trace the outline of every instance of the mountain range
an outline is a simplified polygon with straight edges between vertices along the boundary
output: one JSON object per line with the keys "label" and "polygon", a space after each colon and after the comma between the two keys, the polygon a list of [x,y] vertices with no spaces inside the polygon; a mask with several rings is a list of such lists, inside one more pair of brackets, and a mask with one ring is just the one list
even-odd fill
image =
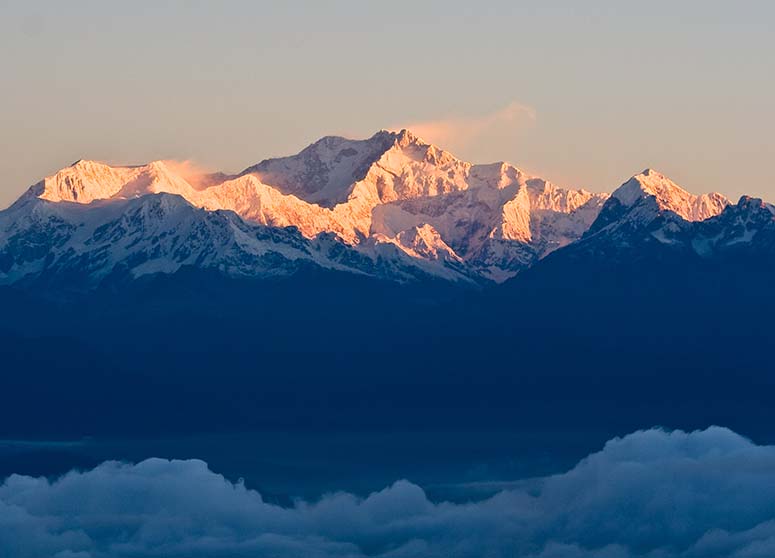
{"label": "mountain range", "polygon": [[563,246],[592,250],[631,243],[636,238],[674,247],[680,245],[703,257],[740,245],[762,243],[772,222],[772,206],[745,197],[735,206],[720,194],[693,195],[651,169],[632,177],[610,195],[563,188],[502,162],[484,165],[470,164],[404,130],[397,132],[381,131],[365,141],[326,136],[293,156],[265,160],[235,175],[202,172],[172,161],[158,161],[142,166],[122,167],[81,160],[32,186],[18,201],[0,214],[0,282],[8,284],[77,277],[81,286],[94,286],[118,273],[134,277],[156,273],[172,273],[187,265],[235,276],[264,277],[288,275],[303,267],[314,266],[404,282],[430,277],[469,283],[504,282]]}
{"label": "mountain range", "polygon": [[4,383],[0,420],[9,434],[18,423],[41,435],[120,430],[140,435],[169,430],[348,426],[379,423],[388,428],[454,424],[543,425],[572,417],[593,427],[630,429],[657,423],[690,428],[720,422],[751,432],[774,419],[768,395],[773,387],[770,347],[775,341],[770,317],[775,313],[775,207],[745,195],[735,204],[719,194],[692,195],[655,170],[641,171],[608,194],[561,188],[505,163],[473,166],[407,132],[380,131],[366,141],[326,137],[292,157],[266,160],[235,174],[201,172],[185,164],[163,161],[128,168],[81,160],[34,185],[0,215],[0,343]]}

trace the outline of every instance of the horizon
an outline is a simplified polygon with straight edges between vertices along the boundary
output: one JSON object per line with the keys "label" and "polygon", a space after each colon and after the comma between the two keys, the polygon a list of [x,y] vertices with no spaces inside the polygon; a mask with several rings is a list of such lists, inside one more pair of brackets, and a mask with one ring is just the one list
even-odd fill
{"label": "horizon", "polygon": [[372,130],[406,127],[462,159],[477,163],[503,160],[556,184],[608,193],[641,168],[656,168],[692,193],[720,192],[734,200],[745,194],[774,200],[773,186],[766,182],[775,145],[770,99],[775,95],[775,73],[767,53],[775,50],[775,41],[766,24],[775,16],[775,5],[763,2],[746,3],[746,10],[723,2],[651,3],[647,6],[622,6],[615,3],[528,5],[500,1],[477,7],[434,2],[368,8],[347,0],[321,7],[309,1],[271,7],[236,1],[217,6],[170,2],[154,5],[152,18],[131,7],[83,1],[61,5],[42,2],[6,3],[0,29],[0,56],[5,68],[6,85],[0,93],[0,120],[5,131],[0,146],[0,207],[7,206],[32,184],[81,157],[125,164],[160,159],[195,161],[205,167],[233,171],[247,163],[294,153],[325,134],[367,138]]}

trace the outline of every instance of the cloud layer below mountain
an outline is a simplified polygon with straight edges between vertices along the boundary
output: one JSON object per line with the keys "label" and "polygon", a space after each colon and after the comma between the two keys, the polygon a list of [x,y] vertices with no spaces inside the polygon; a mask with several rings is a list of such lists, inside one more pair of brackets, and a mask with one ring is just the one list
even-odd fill
{"label": "cloud layer below mountain", "polygon": [[269,504],[256,492],[210,471],[204,462],[150,459],[135,465],[109,461],[88,472],[72,472],[55,481],[14,475],[0,485],[0,556],[54,556],[60,558],[118,556],[148,557],[152,556],[401,557],[531,556],[536,557],[751,557],[775,555],[775,446],[758,446],[727,429],[715,427],[692,433],[647,430],[609,441],[600,452],[590,455],[566,473],[514,484],[487,500],[466,504],[432,503],[420,487],[402,480],[363,499],[347,493],[330,494],[315,502],[298,501],[291,509]]}

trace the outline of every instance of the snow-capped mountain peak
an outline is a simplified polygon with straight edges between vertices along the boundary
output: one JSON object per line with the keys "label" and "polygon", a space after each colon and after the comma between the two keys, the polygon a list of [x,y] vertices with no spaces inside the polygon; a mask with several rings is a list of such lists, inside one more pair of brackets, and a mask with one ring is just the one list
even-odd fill
{"label": "snow-capped mountain peak", "polygon": [[[307,202],[331,209],[337,205],[347,203],[350,198],[359,194],[358,183],[365,181],[376,182],[379,174],[385,172],[400,177],[410,161],[436,166],[444,166],[461,162],[448,153],[425,142],[407,130],[397,132],[382,130],[366,140],[353,140],[338,136],[327,136],[313,143],[296,155],[279,158],[267,159],[242,171],[239,176],[253,175],[263,183],[269,184],[286,194],[293,195]],[[379,196],[401,195],[391,191],[379,189],[372,194]]]}
{"label": "snow-capped mountain peak", "polygon": [[33,188],[41,199],[56,202],[66,201],[80,203],[89,203],[95,200],[109,198],[115,195],[137,173],[136,169],[129,167],[115,167],[95,161],[85,160],[78,160],[70,166],[45,179]]}
{"label": "snow-capped mountain peak", "polygon": [[104,199],[127,199],[155,193],[168,193],[177,194],[189,199],[193,196],[194,188],[181,174],[174,163],[161,160],[138,166],[113,166],[100,162],[88,160],[79,160],[72,165],[61,170],[32,187],[38,197],[53,202],[71,202],[85,204]]}
{"label": "snow-capped mountain peak", "polygon": [[613,193],[590,228],[574,246],[572,253],[597,257],[604,254],[615,259],[646,258],[648,254],[660,254],[665,250],[691,258],[698,256],[702,258],[724,257],[733,252],[745,251],[762,254],[775,253],[775,207],[758,199],[743,196],[737,204],[731,204],[729,200],[720,194],[694,195],[684,190],[662,174],[649,169],[627,181]]}
{"label": "snow-capped mountain peak", "polygon": [[254,175],[263,183],[271,184],[284,194],[291,194],[307,202],[330,208],[345,201],[352,192],[353,185],[364,178],[370,168],[395,142],[395,137],[388,132],[382,131],[365,140],[352,140],[337,136],[327,136],[313,143],[296,155],[279,158],[267,159],[242,171],[239,176]]}
{"label": "snow-capped mountain peak", "polygon": [[646,169],[641,173],[634,176],[613,192],[612,197],[625,206],[630,207],[645,199],[654,203],[659,211],[671,211],[688,221],[700,221],[719,214],[730,202],[726,197],[717,193],[695,195],[685,190],[664,175],[652,169]]}

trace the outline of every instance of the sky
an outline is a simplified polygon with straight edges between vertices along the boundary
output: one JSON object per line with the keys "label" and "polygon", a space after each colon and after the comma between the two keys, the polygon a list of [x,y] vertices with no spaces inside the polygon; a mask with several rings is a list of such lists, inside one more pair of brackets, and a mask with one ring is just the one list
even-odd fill
{"label": "sky", "polygon": [[775,1],[523,2],[513,0],[364,2],[360,1],[139,1],[135,2],[0,0],[0,208],[9,204],[31,184],[80,158],[132,165],[158,159],[190,160],[211,169],[238,171],[265,158],[291,154],[324,135],[368,137],[381,128],[407,128],[472,163],[504,160],[563,185],[608,192],[642,169],[653,166],[693,192],[719,191],[733,198],[745,193],[775,201],[775,184],[768,169],[775,155],[775,32]]}

